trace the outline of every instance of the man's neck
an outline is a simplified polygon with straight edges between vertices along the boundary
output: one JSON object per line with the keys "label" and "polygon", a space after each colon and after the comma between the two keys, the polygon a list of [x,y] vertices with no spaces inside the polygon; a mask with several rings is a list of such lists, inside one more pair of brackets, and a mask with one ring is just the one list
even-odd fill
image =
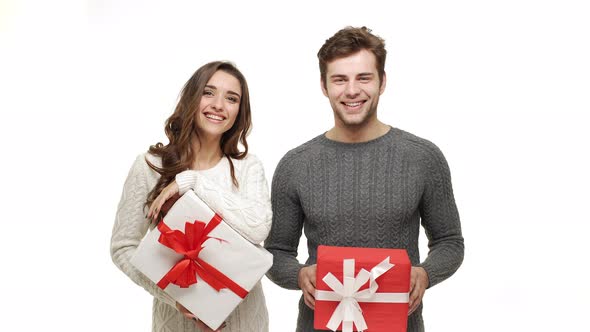
{"label": "man's neck", "polygon": [[345,143],[359,143],[373,140],[386,134],[390,130],[390,126],[383,123],[377,120],[373,123],[360,126],[356,126],[336,125],[325,134],[326,138],[335,141]]}

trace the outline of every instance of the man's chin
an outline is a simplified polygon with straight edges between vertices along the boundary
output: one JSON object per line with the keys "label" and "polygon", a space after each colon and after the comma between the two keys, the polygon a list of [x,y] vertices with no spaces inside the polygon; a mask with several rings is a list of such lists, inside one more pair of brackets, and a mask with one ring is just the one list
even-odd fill
{"label": "man's chin", "polygon": [[367,122],[367,118],[366,114],[353,114],[355,115],[349,114],[339,114],[338,116],[341,122],[342,123],[347,126],[354,127],[358,127],[363,125]]}

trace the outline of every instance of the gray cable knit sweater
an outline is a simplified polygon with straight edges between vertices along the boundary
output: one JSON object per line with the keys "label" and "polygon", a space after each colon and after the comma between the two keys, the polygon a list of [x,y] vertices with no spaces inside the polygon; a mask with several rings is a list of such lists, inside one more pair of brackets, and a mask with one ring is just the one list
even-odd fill
{"label": "gray cable knit sweater", "polygon": [[[441,151],[431,142],[393,127],[385,135],[365,143],[343,143],[330,140],[321,135],[287,153],[276,167],[272,183],[273,224],[265,246],[274,256],[274,264],[267,276],[279,286],[289,289],[299,289],[297,281],[298,271],[302,266],[297,259],[297,248],[303,228],[307,240],[309,257],[305,264],[316,264],[317,245],[400,248],[406,248],[413,266],[422,266],[428,274],[431,287],[452,275],[463,261],[464,247],[459,218],[453,195],[449,168]],[[300,300],[297,331],[313,331],[313,312]],[[418,243],[420,222],[425,229],[429,242],[429,253],[424,261],[420,261]],[[424,331],[421,306],[408,320],[408,332]]]}

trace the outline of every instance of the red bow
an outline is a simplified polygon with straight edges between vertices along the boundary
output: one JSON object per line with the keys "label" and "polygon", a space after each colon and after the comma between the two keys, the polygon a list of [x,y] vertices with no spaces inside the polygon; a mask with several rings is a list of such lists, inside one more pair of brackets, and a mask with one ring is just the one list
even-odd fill
{"label": "red bow", "polygon": [[205,282],[218,291],[224,288],[228,288],[242,298],[246,296],[248,292],[219,271],[198,257],[199,253],[203,247],[203,243],[207,240],[213,238],[207,235],[223,220],[216,213],[208,224],[201,221],[196,220],[192,223],[188,222],[185,223],[185,233],[179,230],[171,230],[162,220],[158,225],[158,229],[161,233],[158,241],[167,247],[184,256],[181,260],[177,262],[163,278],[156,284],[163,290],[171,283],[175,284],[182,288],[187,288],[191,285],[197,283],[197,275]]}

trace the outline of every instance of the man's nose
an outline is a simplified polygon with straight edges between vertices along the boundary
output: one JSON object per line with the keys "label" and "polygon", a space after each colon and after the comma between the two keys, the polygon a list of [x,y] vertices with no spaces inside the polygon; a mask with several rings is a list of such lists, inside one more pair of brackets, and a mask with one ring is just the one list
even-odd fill
{"label": "man's nose", "polygon": [[354,80],[352,80],[347,83],[346,89],[345,91],[348,97],[354,97],[358,96],[359,93],[360,95],[360,88],[358,84],[359,83]]}

